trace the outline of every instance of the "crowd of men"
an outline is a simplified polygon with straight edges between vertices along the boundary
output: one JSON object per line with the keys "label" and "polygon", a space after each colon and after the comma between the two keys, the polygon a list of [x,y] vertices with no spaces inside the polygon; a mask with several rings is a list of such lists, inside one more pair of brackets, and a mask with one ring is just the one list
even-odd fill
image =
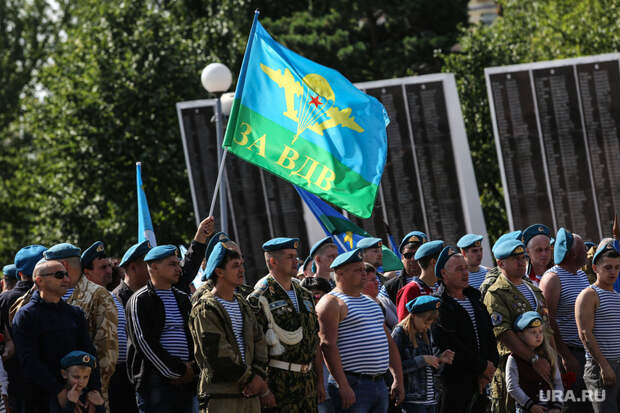
{"label": "crowd of men", "polygon": [[[359,241],[354,250],[341,253],[332,237],[326,237],[313,245],[305,262],[298,257],[299,239],[283,237],[267,240],[262,246],[268,273],[252,286],[247,285],[242,250],[227,234],[215,231],[213,216],[203,220],[183,257],[174,245],[151,246],[147,240],[129,247],[116,267],[100,240],[84,250],[66,242],[49,247],[30,245],[17,250],[14,263],[4,267],[3,291],[0,295],[0,327],[4,336],[0,376],[4,407],[13,413],[64,412],[261,412],[537,412],[617,412],[619,408],[620,341],[615,337],[620,328],[620,294],[613,288],[620,272],[620,253],[617,241],[607,237],[595,245],[562,227],[555,235],[542,223],[502,235],[491,248],[497,267],[483,267],[482,234],[465,234],[454,247],[416,230],[405,235],[398,248],[403,270],[382,273],[382,239],[369,237]],[[197,274],[203,274],[200,286],[193,283]]]}

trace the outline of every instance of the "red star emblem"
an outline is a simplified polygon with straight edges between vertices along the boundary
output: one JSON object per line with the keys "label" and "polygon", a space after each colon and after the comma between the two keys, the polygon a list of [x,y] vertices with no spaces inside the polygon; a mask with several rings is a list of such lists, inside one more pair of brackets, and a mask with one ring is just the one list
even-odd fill
{"label": "red star emblem", "polygon": [[316,96],[310,100],[309,104],[311,105],[313,104],[317,107],[323,103],[319,101],[319,95],[318,95]]}

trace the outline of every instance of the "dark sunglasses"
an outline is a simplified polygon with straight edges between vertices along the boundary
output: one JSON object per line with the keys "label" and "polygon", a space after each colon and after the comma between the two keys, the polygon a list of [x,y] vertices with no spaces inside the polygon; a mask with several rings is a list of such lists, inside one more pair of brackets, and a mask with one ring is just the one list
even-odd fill
{"label": "dark sunglasses", "polygon": [[414,258],[415,252],[406,252],[408,253],[403,253],[402,255],[404,258],[409,260],[409,258],[410,260],[413,256]]}
{"label": "dark sunglasses", "polygon": [[39,274],[39,276],[52,276],[57,279],[59,279],[59,280],[69,276],[68,272],[66,271],[56,271],[58,272],[43,274]]}

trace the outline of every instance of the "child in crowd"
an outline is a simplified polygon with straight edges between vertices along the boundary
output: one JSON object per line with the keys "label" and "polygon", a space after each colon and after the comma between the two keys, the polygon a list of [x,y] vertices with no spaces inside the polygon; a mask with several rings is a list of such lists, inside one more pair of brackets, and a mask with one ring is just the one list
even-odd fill
{"label": "child in crowd", "polygon": [[438,318],[439,314],[438,309],[441,303],[439,298],[427,295],[417,297],[405,304],[409,314],[393,329],[392,336],[400,352],[403,367],[404,385],[406,394],[403,403],[399,406],[402,413],[436,413],[439,397],[436,376],[438,370],[442,364],[451,364],[454,358],[454,352],[446,349],[441,355],[437,356],[437,351],[433,344],[431,335],[429,330],[431,326]]}
{"label": "child in crowd", "polygon": [[508,358],[506,368],[506,376],[507,390],[517,403],[517,412],[548,413],[559,413],[562,407],[561,397],[557,397],[563,390],[563,386],[555,352],[544,338],[542,317],[536,311],[529,311],[520,315],[515,321],[513,329],[524,344],[535,354],[533,359],[542,358],[547,360],[551,366],[552,380],[542,377],[533,369],[531,360],[525,360],[513,353]]}
{"label": "child in crowd", "polygon": [[73,351],[65,355],[61,360],[61,375],[66,381],[66,385],[59,398],[51,401],[50,411],[53,413],[105,413],[104,401],[98,391],[88,391],[86,388],[88,384],[91,372],[96,366],[96,358],[91,354],[81,351]]}

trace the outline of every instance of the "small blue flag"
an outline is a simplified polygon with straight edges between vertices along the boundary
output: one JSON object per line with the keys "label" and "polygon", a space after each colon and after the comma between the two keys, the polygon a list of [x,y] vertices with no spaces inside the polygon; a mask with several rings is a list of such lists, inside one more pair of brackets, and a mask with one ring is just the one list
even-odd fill
{"label": "small blue flag", "polygon": [[149,241],[152,247],[157,246],[156,239],[154,232],[149,209],[142,181],[141,172],[141,162],[136,162],[136,169],[137,196],[138,202],[138,242],[141,242],[145,240]]}

